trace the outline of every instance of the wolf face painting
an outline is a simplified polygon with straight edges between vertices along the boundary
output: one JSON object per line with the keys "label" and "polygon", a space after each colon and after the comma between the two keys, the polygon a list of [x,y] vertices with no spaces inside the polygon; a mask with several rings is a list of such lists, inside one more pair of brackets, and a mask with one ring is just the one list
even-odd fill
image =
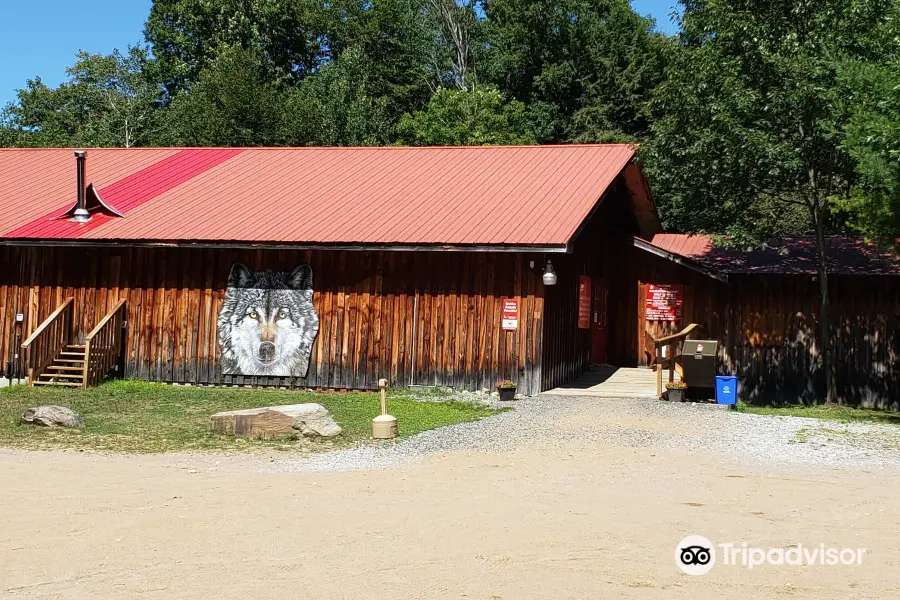
{"label": "wolf face painting", "polygon": [[259,376],[305,377],[308,370],[311,348],[319,327],[319,317],[313,305],[313,273],[310,265],[301,265],[291,272],[253,271],[243,264],[238,263],[233,266],[227,284],[225,297],[218,316],[217,327],[223,374]]}

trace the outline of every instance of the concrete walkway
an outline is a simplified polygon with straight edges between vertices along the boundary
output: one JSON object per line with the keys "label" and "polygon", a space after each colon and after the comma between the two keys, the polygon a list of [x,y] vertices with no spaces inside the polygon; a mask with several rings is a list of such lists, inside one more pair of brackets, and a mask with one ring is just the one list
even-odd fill
{"label": "concrete walkway", "polygon": [[645,367],[631,368],[621,368],[608,365],[596,365],[578,379],[562,386],[542,393],[547,395],[568,396],[586,396],[612,398],[656,398],[656,374],[654,370]]}

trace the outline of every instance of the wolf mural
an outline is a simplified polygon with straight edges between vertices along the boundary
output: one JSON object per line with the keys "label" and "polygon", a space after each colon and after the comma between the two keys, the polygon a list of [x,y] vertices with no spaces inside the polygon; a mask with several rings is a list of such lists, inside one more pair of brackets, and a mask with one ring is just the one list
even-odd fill
{"label": "wolf mural", "polygon": [[238,263],[233,266],[228,280],[225,297],[218,316],[217,327],[223,374],[259,376],[305,377],[308,370],[311,348],[319,327],[319,317],[313,305],[313,273],[310,265],[301,265],[291,272],[252,271],[245,265]]}

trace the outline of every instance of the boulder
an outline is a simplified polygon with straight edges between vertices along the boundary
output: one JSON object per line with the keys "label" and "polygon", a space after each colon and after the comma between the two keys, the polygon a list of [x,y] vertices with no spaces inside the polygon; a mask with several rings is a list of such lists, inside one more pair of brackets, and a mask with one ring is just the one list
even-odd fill
{"label": "boulder", "polygon": [[210,426],[212,431],[256,438],[287,437],[331,437],[340,433],[341,429],[335,422],[326,408],[316,403],[300,404],[268,407],[222,412],[212,415]]}
{"label": "boulder", "polygon": [[26,424],[51,427],[79,428],[84,426],[83,418],[77,413],[69,408],[55,405],[44,405],[27,409],[20,419],[20,424]]}

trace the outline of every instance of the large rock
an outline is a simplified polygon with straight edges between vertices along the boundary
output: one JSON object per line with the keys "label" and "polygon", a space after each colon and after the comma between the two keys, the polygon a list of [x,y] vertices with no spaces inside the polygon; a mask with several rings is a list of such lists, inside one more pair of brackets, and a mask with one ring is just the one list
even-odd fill
{"label": "large rock", "polygon": [[341,429],[334,421],[327,409],[319,403],[300,404],[268,407],[222,412],[212,415],[210,426],[212,431],[256,438],[264,438],[288,436],[293,437],[331,437],[340,433]]}
{"label": "large rock", "polygon": [[55,405],[44,405],[39,407],[30,408],[25,411],[20,419],[20,424],[27,424],[51,427],[57,427],[78,428],[83,427],[84,423],[83,418],[77,413],[69,408]]}

